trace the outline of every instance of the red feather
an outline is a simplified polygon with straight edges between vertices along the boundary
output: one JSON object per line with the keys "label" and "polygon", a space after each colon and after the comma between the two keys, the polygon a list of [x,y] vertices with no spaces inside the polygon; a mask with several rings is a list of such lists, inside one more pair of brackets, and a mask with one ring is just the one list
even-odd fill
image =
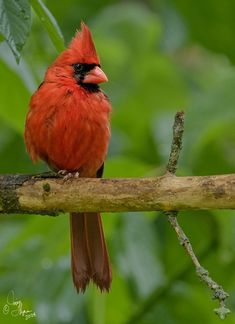
{"label": "red feather", "polygon": [[[30,103],[30,109],[27,116],[25,131],[25,142],[32,161],[45,160],[53,170],[66,170],[72,172],[79,172],[80,177],[96,177],[98,171],[103,165],[107,152],[110,135],[109,124],[110,104],[105,94],[96,87],[94,92],[89,90],[90,85],[85,83],[86,79],[81,77],[81,83],[75,78],[74,64],[90,64],[92,68],[89,79],[95,84],[108,80],[99,66],[100,62],[95,49],[90,31],[83,22],[81,28],[65,51],[61,53],[52,65],[47,70],[44,81],[32,97]],[[74,283],[78,291],[84,291],[89,281],[93,280],[101,290],[108,290],[111,282],[111,273],[106,245],[103,233],[101,218],[99,214],[80,214],[72,213],[71,218],[71,228],[72,270]]]}

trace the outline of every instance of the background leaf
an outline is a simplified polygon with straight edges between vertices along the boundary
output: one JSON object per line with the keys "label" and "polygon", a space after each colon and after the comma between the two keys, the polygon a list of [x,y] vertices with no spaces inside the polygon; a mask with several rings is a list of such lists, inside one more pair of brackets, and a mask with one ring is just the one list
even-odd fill
{"label": "background leaf", "polygon": [[192,10],[192,4],[186,0],[172,0],[176,7],[182,14],[190,35],[192,36],[193,40],[198,41],[210,50],[226,54],[234,63],[235,57],[235,51],[233,43],[233,32],[235,28],[234,16],[235,4],[233,1],[228,1],[222,2],[218,0],[209,0],[205,2],[201,0],[194,3],[194,10]]}
{"label": "background leaf", "polygon": [[0,0],[0,32],[4,37],[8,43],[15,57],[17,62],[19,62],[20,54],[28,36],[30,31],[31,25],[31,16],[30,5],[28,0],[22,0],[18,1],[14,0]]}
{"label": "background leaf", "polygon": [[64,48],[64,41],[63,36],[57,22],[51,13],[41,0],[30,0],[32,6],[37,15],[45,28],[53,43],[58,52],[62,51]]}
{"label": "background leaf", "polygon": [[[27,110],[29,97],[29,92],[25,85],[21,79],[14,71],[10,69],[4,61],[0,61],[0,74],[4,81],[0,83],[1,102],[0,109],[0,114],[3,119],[12,127],[16,130],[22,133],[24,128],[24,124],[25,116]],[[14,96],[9,94],[9,89],[14,88]],[[8,107],[8,109],[5,108]]]}

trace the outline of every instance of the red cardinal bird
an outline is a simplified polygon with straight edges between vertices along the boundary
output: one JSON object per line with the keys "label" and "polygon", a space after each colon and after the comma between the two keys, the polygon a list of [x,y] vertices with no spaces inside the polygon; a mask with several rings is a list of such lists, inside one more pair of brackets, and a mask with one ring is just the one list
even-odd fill
{"label": "red cardinal bird", "polygon": [[[99,83],[108,81],[106,76],[100,67],[100,61],[95,48],[90,31],[85,24],[81,22],[81,29],[72,40],[68,48],[60,54],[53,64],[47,70],[44,80],[32,97],[30,103],[30,109],[27,116],[25,130],[25,142],[32,161],[43,160],[55,171],[65,170],[69,172],[79,172],[79,177],[101,177],[110,137],[109,118],[111,107],[106,95],[99,89]],[[71,233],[71,262],[73,281],[77,291],[84,292],[91,279],[102,291],[109,290],[111,282],[111,270],[102,227],[102,222],[100,214],[94,213],[72,213],[70,217]]]}

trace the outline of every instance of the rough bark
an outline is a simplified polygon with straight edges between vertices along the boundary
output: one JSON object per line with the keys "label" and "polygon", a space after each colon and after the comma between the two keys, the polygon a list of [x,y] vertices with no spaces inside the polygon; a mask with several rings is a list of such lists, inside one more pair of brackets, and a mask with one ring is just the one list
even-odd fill
{"label": "rough bark", "polygon": [[80,179],[70,179],[66,181],[60,178],[39,176],[33,179],[31,175],[2,175],[0,178],[0,213],[33,213],[54,215],[61,212],[95,212],[146,211],[164,210],[165,211],[177,210],[224,209],[235,209],[235,174],[228,174],[226,175],[179,177],[168,175],[159,177],[147,178],[90,179],[86,178]]}

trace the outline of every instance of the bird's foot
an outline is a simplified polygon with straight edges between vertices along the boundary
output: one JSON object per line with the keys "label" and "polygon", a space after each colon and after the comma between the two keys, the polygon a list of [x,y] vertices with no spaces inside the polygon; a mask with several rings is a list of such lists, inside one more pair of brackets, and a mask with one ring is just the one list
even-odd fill
{"label": "bird's foot", "polygon": [[59,170],[58,173],[59,176],[62,176],[64,181],[66,181],[70,179],[75,178],[75,179],[79,178],[79,172],[70,172],[66,170]]}

